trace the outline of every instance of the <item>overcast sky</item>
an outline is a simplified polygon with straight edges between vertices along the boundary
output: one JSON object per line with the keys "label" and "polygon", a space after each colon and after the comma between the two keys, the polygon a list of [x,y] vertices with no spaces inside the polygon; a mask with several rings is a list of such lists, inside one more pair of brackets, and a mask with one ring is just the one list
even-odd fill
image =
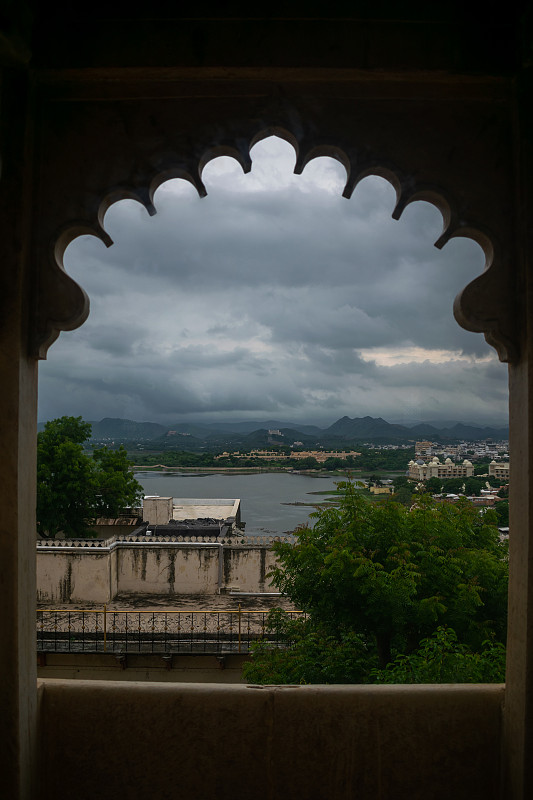
{"label": "overcast sky", "polygon": [[201,200],[191,185],[181,179],[162,184],[155,196],[157,215],[152,218],[134,201],[119,201],[108,210],[104,225],[116,244],[107,250],[95,237],[80,237],[66,250],[66,270],[85,288],[91,299],[91,316],[79,330],[62,334],[40,368],[40,421],[66,414],[97,420],[107,416],[165,423],[272,418],[329,425],[341,416],[381,416],[390,421],[449,420],[504,422],[507,417],[507,371],[480,335],[463,331],[452,318],[452,301],[459,290],[483,269],[483,251],[470,240],[453,240],[440,252],[433,245],[443,227],[440,212],[425,202],[410,205],[399,222],[391,220],[395,192],[383,178],[365,178],[349,201],[341,197],[345,169],[329,157],[312,161],[301,176],[292,175],[295,155],[291,145],[272,137],[252,149],[253,171],[245,176],[236,161],[222,157],[209,163],[202,174],[209,195]]}

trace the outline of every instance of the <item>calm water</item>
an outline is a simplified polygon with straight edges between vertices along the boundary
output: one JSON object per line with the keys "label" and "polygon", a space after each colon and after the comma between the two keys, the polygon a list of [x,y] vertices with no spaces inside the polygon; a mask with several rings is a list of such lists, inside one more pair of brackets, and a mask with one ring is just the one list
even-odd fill
{"label": "calm water", "polygon": [[280,534],[308,521],[309,515],[314,509],[308,506],[303,507],[283,504],[298,502],[307,504],[320,502],[325,497],[309,493],[333,490],[339,478],[298,475],[283,473],[264,473],[243,475],[233,474],[201,474],[182,472],[137,472],[135,476],[148,495],[171,496],[177,498],[241,498],[241,518],[246,524],[247,535]]}

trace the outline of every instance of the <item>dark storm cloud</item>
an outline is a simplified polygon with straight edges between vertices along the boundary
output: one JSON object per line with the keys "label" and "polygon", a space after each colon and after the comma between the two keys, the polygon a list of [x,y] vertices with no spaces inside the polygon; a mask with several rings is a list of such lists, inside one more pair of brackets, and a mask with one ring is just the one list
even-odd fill
{"label": "dark storm cloud", "polygon": [[105,415],[174,422],[179,415],[268,415],[298,412],[299,417],[330,422],[340,415],[424,416],[446,411],[446,417],[472,418],[478,412],[502,419],[506,403],[505,371],[481,336],[461,330],[450,313],[455,294],[484,267],[482,251],[470,240],[451,241],[442,252],[433,247],[443,225],[439,212],[427,204],[412,204],[398,223],[390,219],[395,197],[391,186],[381,179],[363,180],[350,202],[342,198],[343,167],[327,158],[312,162],[301,177],[290,176],[295,154],[287,144],[270,139],[253,150],[253,172],[246,177],[230,159],[215,159],[203,172],[209,195],[201,201],[191,186],[182,181],[163,185],[156,194],[157,215],[150,219],[143,208],[130,200],[110,208],[104,222],[116,244],[107,251],[96,239],[80,238],[66,252],[67,269],[90,293],[92,308],[90,319],[80,331],[62,335],[41,369],[40,418],[75,412],[93,420]]}

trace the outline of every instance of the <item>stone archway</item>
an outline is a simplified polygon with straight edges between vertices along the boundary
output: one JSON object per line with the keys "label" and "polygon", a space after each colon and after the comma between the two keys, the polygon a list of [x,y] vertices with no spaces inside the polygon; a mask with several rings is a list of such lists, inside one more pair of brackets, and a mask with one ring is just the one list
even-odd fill
{"label": "stone archway", "polygon": [[[480,244],[486,256],[486,270],[458,295],[454,311],[459,324],[472,331],[483,332],[503,362],[516,360],[518,354],[517,315],[512,305],[513,281],[510,272],[512,236],[509,220],[501,216],[501,204],[511,200],[512,188],[502,164],[508,122],[505,113],[505,90],[500,86],[500,104],[494,112],[494,86],[489,92],[476,85],[462,88],[462,96],[428,103],[424,86],[410,85],[405,89],[409,99],[393,100],[384,86],[372,87],[375,97],[367,100],[368,85],[343,82],[286,81],[282,87],[269,81],[234,81],[222,98],[210,82],[174,83],[163,100],[134,99],[140,87],[132,87],[132,97],[104,98],[64,96],[64,87],[49,85],[42,98],[47,123],[38,133],[44,173],[39,187],[40,218],[34,244],[34,263],[38,272],[37,323],[32,337],[34,353],[42,358],[61,330],[70,330],[83,322],[88,312],[88,299],[62,270],[64,248],[81,233],[97,235],[108,247],[112,244],[102,222],[108,206],[119,199],[136,198],[154,215],[153,195],[160,183],[175,176],[191,181],[201,197],[206,191],[201,178],[204,165],[219,154],[233,156],[247,173],[251,166],[250,149],[258,140],[274,133],[290,142],[297,152],[296,174],[317,156],[327,155],[338,159],[346,169],[347,179],[343,195],[349,199],[360,180],[369,175],[379,175],[390,181],[397,195],[393,217],[398,219],[409,203],[424,199],[441,210],[444,228],[435,246],[442,247],[453,237],[470,237]],[[483,138],[483,146],[472,147],[472,133],[465,133],[473,96],[476,102],[475,128],[492,134]],[[487,163],[498,164],[498,169],[487,172]],[[161,87],[153,84],[149,90],[156,96]]]}
{"label": "stone archway", "polygon": [[[3,740],[7,742],[1,774],[9,796],[30,796],[37,731],[31,622],[35,432],[36,356],[43,356],[60,331],[79,326],[87,311],[86,297],[60,269],[64,246],[78,233],[91,232],[107,241],[101,223],[102,209],[115,198],[134,196],[151,209],[151,189],[161,176],[186,175],[201,190],[201,168],[211,153],[233,153],[246,168],[250,144],[265,132],[282,130],[297,143],[300,169],[314,155],[334,153],[348,167],[348,196],[364,174],[386,174],[398,190],[397,215],[410,200],[425,197],[440,206],[445,218],[443,237],[468,234],[483,244],[489,268],[463,292],[456,311],[461,324],[484,333],[511,367],[511,442],[513,462],[513,547],[510,662],[504,743],[507,796],[527,798],[533,782],[533,767],[528,763],[532,734],[533,699],[531,673],[533,642],[530,619],[531,586],[529,533],[532,514],[530,475],[533,471],[531,347],[529,280],[531,233],[526,223],[531,204],[526,177],[532,172],[526,144],[530,139],[530,81],[506,77],[507,62],[498,60],[501,26],[481,25],[491,33],[471,61],[463,57],[471,45],[458,44],[460,36],[473,30],[452,8],[443,24],[418,26],[418,16],[399,23],[415,45],[408,52],[398,38],[396,22],[367,20],[354,26],[357,47],[344,24],[289,21],[290,30],[303,32],[299,51],[306,66],[298,69],[280,21],[269,22],[266,45],[254,25],[239,21],[225,28],[224,45],[211,62],[209,48],[189,20],[182,26],[184,51],[172,68],[135,69],[145,62],[130,53],[145,31],[125,42],[114,60],[122,19],[101,22],[93,6],[87,8],[81,56],[97,69],[62,68],[78,64],[75,45],[66,41],[67,53],[58,46],[70,20],[53,15],[36,48],[44,68],[32,72],[17,47],[2,87],[3,111],[11,125],[0,129],[3,169],[3,242],[5,255],[1,414],[5,454],[2,524],[5,531],[0,569],[8,607],[1,629]],[[158,19],[154,41],[164,43],[168,54],[177,44]],[[232,61],[232,48],[253,28],[253,36],[245,41],[245,57]],[[448,42],[433,54],[420,36],[420,30],[437,46],[436,29]],[[508,25],[502,35],[508,52],[513,41]],[[220,21],[210,19],[204,30],[212,31]],[[269,47],[281,41],[281,57]],[[104,54],[93,57],[95,40]],[[341,41],[341,57],[333,48]]]}

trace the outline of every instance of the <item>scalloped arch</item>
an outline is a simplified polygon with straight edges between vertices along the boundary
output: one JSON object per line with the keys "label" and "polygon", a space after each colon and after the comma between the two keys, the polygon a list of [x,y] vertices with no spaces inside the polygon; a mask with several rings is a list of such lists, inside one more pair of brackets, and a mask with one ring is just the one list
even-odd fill
{"label": "scalloped arch", "polygon": [[366,150],[326,141],[319,141],[301,132],[294,132],[282,125],[260,125],[248,137],[238,136],[208,142],[194,148],[196,155],[188,153],[182,159],[154,154],[151,177],[140,177],[136,185],[113,186],[101,198],[92,219],[71,221],[56,235],[50,258],[41,280],[38,308],[38,329],[35,336],[35,353],[40,358],[45,358],[47,349],[62,331],[71,330],[82,324],[88,316],[89,306],[87,295],[65,272],[63,266],[63,252],[73,239],[84,233],[95,235],[109,247],[112,242],[103,225],[106,212],[113,203],[126,198],[135,199],[145,207],[150,215],[157,213],[152,199],[158,187],[170,178],[186,179],[196,188],[200,197],[207,195],[201,176],[207,163],[218,156],[229,156],[235,159],[246,174],[252,167],[251,148],[260,141],[271,136],[276,136],[290,143],[296,154],[295,173],[300,175],[313,158],[331,156],[344,166],[348,178],[342,195],[349,199],[360,181],[372,174],[384,178],[394,187],[397,202],[391,216],[398,221],[409,203],[421,200],[429,202],[441,211],[444,229],[434,245],[440,249],[453,237],[469,237],[481,246],[485,254],[485,270],[457,295],[454,305],[454,315],[460,325],[470,331],[484,333],[487,340],[497,351],[501,361],[511,362],[518,358],[517,341],[507,332],[513,329],[513,323],[502,319],[502,298],[508,291],[503,285],[505,270],[498,253],[494,236],[475,221],[462,219],[450,192],[440,187],[420,182],[384,159],[380,159]]}
{"label": "scalloped arch", "polygon": [[253,147],[261,141],[272,136],[275,136],[289,143],[294,148],[297,160],[300,152],[300,143],[297,136],[293,134],[290,130],[280,125],[273,125],[271,126],[263,127],[251,137],[248,147],[249,147],[249,153]]}

